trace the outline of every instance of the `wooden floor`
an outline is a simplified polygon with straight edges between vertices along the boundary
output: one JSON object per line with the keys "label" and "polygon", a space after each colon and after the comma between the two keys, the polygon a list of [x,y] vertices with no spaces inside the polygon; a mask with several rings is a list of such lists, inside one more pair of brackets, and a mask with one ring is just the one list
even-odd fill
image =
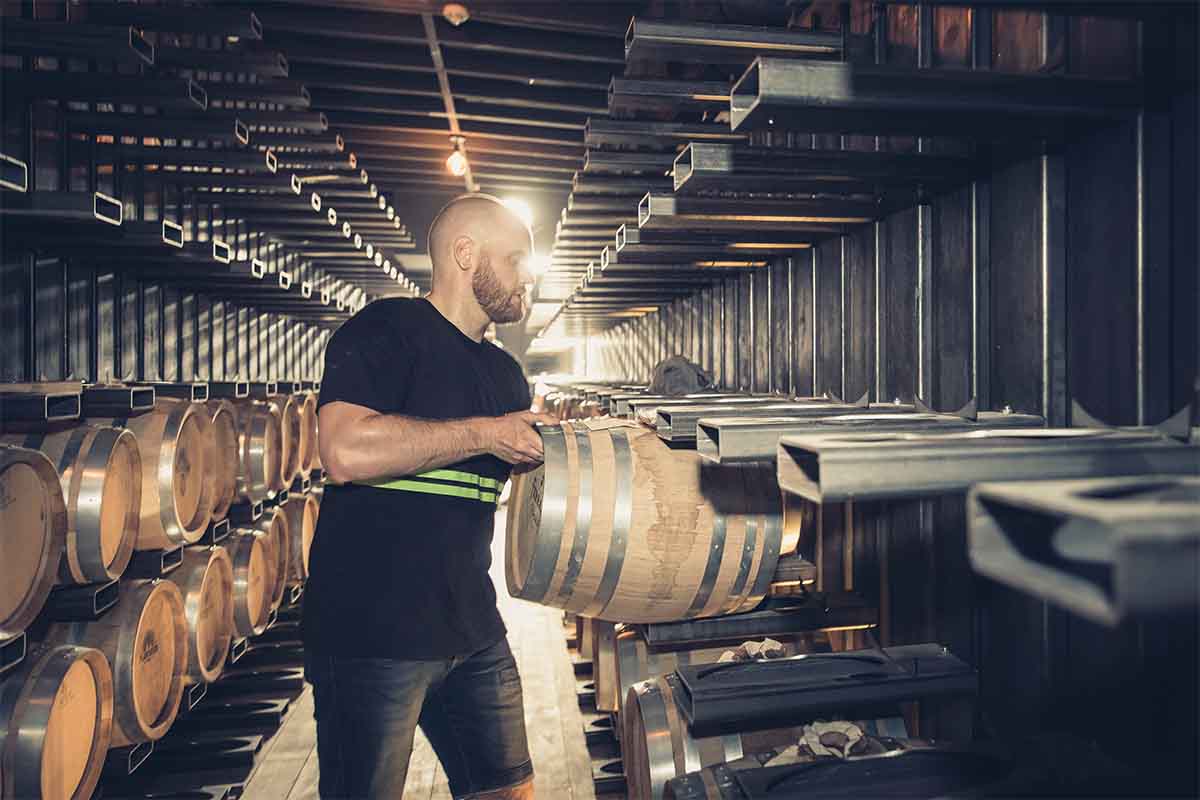
{"label": "wooden floor", "polygon": [[[507,625],[509,641],[517,660],[523,684],[526,724],[535,773],[536,796],[541,800],[594,798],[590,761],[584,740],[582,719],[576,698],[576,683],[565,645],[561,611],[509,598],[505,586],[502,560],[504,513],[497,513],[492,575],[497,590],[500,611]],[[318,777],[315,726],[312,716],[311,686],[292,706],[283,726],[264,746],[264,753],[249,779],[243,797],[249,800],[317,800]],[[404,797],[419,800],[450,798],[447,779],[426,739],[418,730]]]}

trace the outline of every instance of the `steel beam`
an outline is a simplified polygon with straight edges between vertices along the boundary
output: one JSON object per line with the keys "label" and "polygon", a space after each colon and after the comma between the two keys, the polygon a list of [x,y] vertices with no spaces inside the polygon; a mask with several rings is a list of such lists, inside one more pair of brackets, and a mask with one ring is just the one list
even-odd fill
{"label": "steel beam", "polygon": [[917,154],[831,150],[787,150],[768,148],[741,148],[726,144],[690,143],[676,158],[673,165],[674,191],[687,193],[708,191],[817,193],[830,192],[876,194],[890,187],[938,187],[963,183],[970,179],[971,162],[963,158]]}
{"label": "steel beam", "polygon": [[1010,483],[983,483],[971,488],[968,499],[968,542],[971,565],[977,573],[1071,611],[1096,623],[1112,627],[1128,621],[1193,616],[1200,605],[1200,477],[1164,474],[1091,480],[1017,481]]}
{"label": "steel beam", "polygon": [[97,3],[95,9],[88,7],[88,19],[95,23],[130,25],[140,29],[162,32],[232,36],[242,39],[258,40],[262,38],[262,23],[255,13],[242,9],[207,8],[202,14],[184,14],[177,7],[165,6],[150,6],[141,4]]}
{"label": "steel beam", "polygon": [[147,105],[166,109],[205,110],[209,107],[207,94],[201,85],[189,79],[145,78],[138,75],[109,75],[98,73],[36,71],[27,73],[6,69],[0,71],[0,91],[9,101],[52,100]]}
{"label": "steel beam", "polygon": [[674,159],[674,153],[624,152],[614,152],[594,150],[589,149],[586,154],[582,172],[587,175],[599,174],[630,175],[648,174],[652,176],[668,175],[671,171]]}
{"label": "steel beam", "polygon": [[647,194],[638,205],[638,224],[639,228],[708,231],[750,229],[844,233],[852,226],[866,223],[879,216],[879,207],[874,200],[858,200],[842,198],[778,200],[740,200],[721,198]]}
{"label": "steel beam", "polygon": [[140,31],[130,26],[104,26],[89,24],[31,20],[5,15],[3,21],[4,30],[0,45],[0,53],[28,56],[54,56],[81,59],[95,59],[124,64],[154,66],[159,54],[158,49],[142,35]]}
{"label": "steel beam", "polygon": [[608,87],[608,113],[613,116],[641,112],[720,111],[728,110],[730,101],[730,87],[727,83],[718,81],[681,81],[630,79],[614,77]]}
{"label": "steel beam", "polygon": [[864,408],[822,398],[791,398],[780,396],[764,399],[758,404],[745,403],[732,412],[724,405],[699,403],[690,405],[662,406],[654,409],[652,418],[641,417],[639,421],[654,427],[659,437],[673,443],[695,443],[697,439],[697,424],[700,418],[713,414],[734,414],[739,417],[760,417],[771,418],[795,414],[799,416],[862,412]]}
{"label": "steel beam", "polygon": [[731,132],[727,125],[715,124],[683,123],[649,121],[615,120],[602,117],[590,117],[585,125],[584,144],[590,148],[617,146],[622,147],[635,146],[674,150],[678,145],[690,142],[712,142],[736,144],[746,144],[749,140],[748,134]]}
{"label": "steel beam", "polygon": [[577,195],[635,196],[639,198],[650,192],[672,192],[672,185],[670,177],[640,176],[635,178],[594,175],[586,175],[581,172],[576,172],[572,180],[572,192]]}
{"label": "steel beam", "polygon": [[177,140],[186,139],[233,144],[249,144],[251,135],[249,127],[238,118],[214,119],[206,115],[192,115],[152,116],[136,114],[108,113],[94,113],[69,111],[64,114],[68,130],[119,136],[152,137]]}
{"label": "steel beam", "polygon": [[779,440],[788,435],[870,431],[875,432],[918,432],[928,430],[972,430],[1008,427],[1033,427],[1042,423],[1044,419],[1035,415],[981,411],[974,421],[954,415],[915,411],[912,406],[895,403],[873,403],[866,407],[858,407],[835,413],[810,415],[806,413],[778,415],[771,418],[745,419],[743,414],[720,416],[705,414],[697,422],[696,431],[697,451],[703,458],[719,463],[736,463],[754,461],[774,461],[777,455]]}
{"label": "steel beam", "polygon": [[1179,443],[1153,431],[1137,430],[1069,428],[1019,428],[1004,430],[934,433],[844,434],[787,436],[780,439],[777,458],[779,485],[783,489],[819,503],[852,500],[884,500],[963,493],[973,484],[984,481],[1079,478],[1162,473],[1200,474],[1200,448]]}
{"label": "steel beam", "polygon": [[625,38],[625,61],[677,62],[707,64],[747,64],[760,55],[809,59],[820,58],[837,58],[841,56],[843,40],[840,32],[809,31],[685,21],[652,20],[635,17],[630,21]]}
{"label": "steel beam", "polygon": [[1143,103],[1143,90],[1138,82],[1033,74],[1024,75],[988,71],[909,69],[765,58],[758,58],[733,86],[730,105],[731,125],[734,130],[797,129],[820,133],[968,136],[988,140],[1010,141],[1014,138],[1063,138],[1071,123],[1101,123],[1133,118]]}
{"label": "steel beam", "polygon": [[727,260],[752,259],[756,260],[770,256],[795,254],[812,246],[802,231],[797,231],[791,241],[774,243],[746,241],[684,243],[628,244],[621,248],[606,246],[601,253],[601,269],[624,263],[688,263]]}
{"label": "steel beam", "polygon": [[280,78],[289,76],[290,66],[285,54],[276,50],[212,50],[159,44],[155,51],[155,60],[158,66],[202,70],[213,72],[248,74],[270,78]]}

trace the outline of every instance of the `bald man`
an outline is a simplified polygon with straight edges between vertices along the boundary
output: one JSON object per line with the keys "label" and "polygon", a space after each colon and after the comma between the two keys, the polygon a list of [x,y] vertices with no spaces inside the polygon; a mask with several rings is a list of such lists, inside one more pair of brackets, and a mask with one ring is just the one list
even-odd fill
{"label": "bald man", "polygon": [[516,360],[483,338],[489,324],[519,322],[527,311],[532,237],[527,225],[493,197],[471,194],[450,202],[435,219],[428,236],[434,283],[428,297],[376,300],[341,326],[327,345],[319,406],[319,446],[323,465],[333,483],[326,489],[311,551],[303,620],[307,677],[314,688],[322,798],[397,798],[402,795],[416,727],[420,726],[441,760],[455,798],[532,798],[532,768],[527,747],[520,680],[488,573],[497,496],[513,468],[529,468],[542,460],[541,438],[533,426],[553,419],[531,413],[528,385]]}

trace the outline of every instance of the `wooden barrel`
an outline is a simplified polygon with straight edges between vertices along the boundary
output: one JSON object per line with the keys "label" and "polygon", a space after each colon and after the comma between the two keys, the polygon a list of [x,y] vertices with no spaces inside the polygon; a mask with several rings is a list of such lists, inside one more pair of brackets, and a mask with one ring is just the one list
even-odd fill
{"label": "wooden barrel", "polygon": [[153,410],[125,419],[107,420],[103,423],[129,428],[136,437],[140,455],[142,474],[141,503],[136,550],[164,549],[197,541],[207,529],[213,507],[213,484],[209,477],[211,460],[215,457],[211,419],[204,405],[158,397]]}
{"label": "wooden barrel", "polygon": [[136,438],[130,431],[118,428],[82,425],[51,432],[39,432],[2,437],[5,443],[39,450],[51,460],[59,474],[67,515],[65,555],[59,566],[59,581],[63,583],[106,582],[120,577],[128,564],[136,544],[141,498],[142,470]]}
{"label": "wooden barrel", "polygon": [[270,573],[273,581],[269,584],[270,598],[269,608],[274,609],[280,608],[288,582],[288,574],[291,552],[289,523],[284,505],[266,509],[263,516],[254,526],[254,532],[264,540],[265,551],[271,562]]}
{"label": "wooden barrel", "polygon": [[256,502],[283,488],[282,469],[282,437],[279,418],[266,403],[243,402],[238,405],[238,460],[237,495],[240,500]]}
{"label": "wooden barrel", "polygon": [[0,445],[0,642],[21,633],[42,609],[54,584],[62,555],[68,526],[68,517],[59,477],[50,459],[36,450]]}
{"label": "wooden barrel", "polygon": [[315,394],[311,392],[303,392],[296,395],[300,419],[300,435],[299,458],[301,472],[307,474],[316,467],[318,458],[317,453],[317,402]]}
{"label": "wooden barrel", "polygon": [[207,408],[211,419],[215,456],[210,466],[209,475],[213,485],[213,503],[211,517],[214,521],[224,519],[237,496],[239,467],[239,437],[237,412],[233,404],[226,400],[216,400],[207,402]]}
{"label": "wooden barrel", "polygon": [[[746,755],[795,744],[804,735],[801,726],[748,732],[735,732],[713,737],[692,737],[673,695],[679,688],[674,673],[635,684],[630,689],[620,721],[622,728],[621,742],[628,796],[632,800],[662,800],[666,782],[672,778],[716,764],[737,760]],[[906,738],[907,732],[901,717],[855,722],[863,731],[872,735]]]}
{"label": "wooden barrel", "polygon": [[187,548],[184,553],[182,565],[170,574],[169,579],[179,587],[183,600],[188,629],[188,664],[184,680],[187,685],[212,682],[219,677],[224,667],[234,633],[233,612],[234,603],[232,562],[224,547],[217,546],[204,549]]}
{"label": "wooden barrel", "polygon": [[237,529],[229,538],[226,548],[230,554],[233,570],[233,615],[235,632],[238,637],[257,636],[266,629],[271,608],[271,591],[275,578],[273,571],[273,562],[262,537],[250,529]]}
{"label": "wooden barrel", "polygon": [[113,671],[114,701],[112,746],[121,746],[160,739],[176,718],[182,696],[188,662],[189,636],[183,598],[175,583],[163,580],[131,580],[120,583],[120,600],[114,608],[97,621],[53,624],[47,637],[49,641],[93,647],[105,655]]}
{"label": "wooden barrel", "polygon": [[508,511],[506,574],[510,595],[603,619],[636,623],[663,622],[751,610],[765,598],[779,556],[796,536],[790,529],[799,523],[787,513],[771,465],[752,464],[733,467],[704,464],[694,450],[672,450],[649,430],[623,426],[598,431],[568,423],[542,429],[545,465],[517,477]]}
{"label": "wooden barrel", "polygon": [[303,495],[292,495],[283,508],[287,517],[290,551],[287,578],[289,585],[302,583],[307,579],[308,553],[317,522],[320,504],[316,495],[311,492]]}
{"label": "wooden barrel", "polygon": [[112,734],[114,693],[113,675],[104,654],[93,648],[73,646],[49,646],[29,654],[17,670],[0,683],[0,798],[42,798],[46,800],[86,800],[92,796],[100,776]]}
{"label": "wooden barrel", "polygon": [[294,395],[286,395],[278,398],[268,404],[275,407],[281,428],[282,483],[284,487],[290,486],[300,472],[301,441],[302,427],[299,405]]}

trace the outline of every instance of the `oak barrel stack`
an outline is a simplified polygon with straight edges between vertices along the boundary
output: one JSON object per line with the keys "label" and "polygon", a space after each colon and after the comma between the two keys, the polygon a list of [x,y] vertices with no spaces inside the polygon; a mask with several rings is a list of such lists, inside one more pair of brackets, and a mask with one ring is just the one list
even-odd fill
{"label": "oak barrel stack", "polygon": [[239,442],[237,412],[233,404],[226,400],[216,400],[207,402],[207,408],[211,418],[213,443],[215,454],[209,470],[209,475],[213,485],[213,504],[211,512],[211,519],[216,522],[225,518],[231,505],[237,497],[237,483],[239,468]]}
{"label": "oak barrel stack", "polygon": [[274,409],[280,422],[281,436],[282,488],[290,486],[300,472],[301,460],[302,432],[303,428],[301,419],[300,406],[295,395],[285,395],[274,399],[267,404]]}
{"label": "oak barrel stack", "polygon": [[0,682],[0,796],[6,798],[42,798],[46,800],[86,800],[92,796],[99,780],[112,733],[114,702],[113,675],[105,655],[94,648],[64,645],[45,647],[29,654],[15,672]]}
{"label": "oak barrel stack", "polygon": [[137,442],[132,432],[118,428],[87,425],[80,425],[53,431],[4,436],[2,442],[38,450],[49,458],[60,478],[67,515],[65,554],[60,566],[59,579],[61,583],[105,582],[120,577],[131,559],[137,537],[142,475]]}
{"label": "oak barrel stack", "polygon": [[106,420],[105,424],[115,424],[128,428],[136,436],[142,467],[141,503],[136,550],[164,549],[197,541],[207,529],[214,504],[214,484],[210,478],[211,464],[215,456],[210,415],[205,405],[181,400],[158,398],[153,410],[122,420]]}
{"label": "oak barrel stack", "polygon": [[271,580],[268,585],[271,609],[277,609],[281,606],[288,583],[289,564],[291,555],[290,532],[285,506],[276,506],[267,510],[254,527],[255,535],[262,539],[267,557],[270,559],[270,572]]}
{"label": "oak barrel stack", "polygon": [[290,552],[287,579],[288,584],[302,584],[308,575],[308,554],[319,514],[320,503],[318,493],[311,492],[304,495],[292,496],[283,507],[288,523]]}
{"label": "oak barrel stack", "polygon": [[42,609],[55,583],[67,534],[68,517],[59,476],[50,460],[39,451],[0,444],[0,641],[20,634]]}
{"label": "oak barrel stack", "polygon": [[772,468],[762,465],[713,468],[703,464],[695,451],[671,450],[651,430],[617,425],[599,430],[564,422],[561,427],[541,428],[546,461],[540,468],[516,477],[508,511],[506,573],[509,591],[513,596],[601,619],[633,623],[663,622],[751,610],[766,596],[779,556],[794,542],[796,519],[786,512]]}
{"label": "oak barrel stack", "polygon": [[230,555],[233,569],[233,614],[235,634],[239,637],[253,636],[262,633],[268,624],[271,607],[271,594],[274,581],[274,563],[262,536],[250,529],[238,529],[231,534],[225,546]]}
{"label": "oak barrel stack", "polygon": [[197,683],[209,683],[217,679],[222,673],[234,633],[233,563],[224,548],[219,545],[204,549],[188,548],[183,555],[183,563],[169,575],[169,580],[179,587],[183,600],[188,629],[188,664],[185,681],[189,685]]}
{"label": "oak barrel stack", "polygon": [[238,455],[237,496],[239,500],[256,502],[283,488],[282,465],[282,434],[279,418],[266,403],[247,401],[237,404],[238,420]]}
{"label": "oak barrel stack", "polygon": [[96,648],[107,658],[113,673],[114,701],[112,746],[121,746],[159,739],[165,734],[177,715],[183,692],[189,654],[188,629],[183,598],[175,582],[160,580],[130,580],[121,582],[119,602],[109,613],[95,621],[52,624],[47,636],[48,641]]}

